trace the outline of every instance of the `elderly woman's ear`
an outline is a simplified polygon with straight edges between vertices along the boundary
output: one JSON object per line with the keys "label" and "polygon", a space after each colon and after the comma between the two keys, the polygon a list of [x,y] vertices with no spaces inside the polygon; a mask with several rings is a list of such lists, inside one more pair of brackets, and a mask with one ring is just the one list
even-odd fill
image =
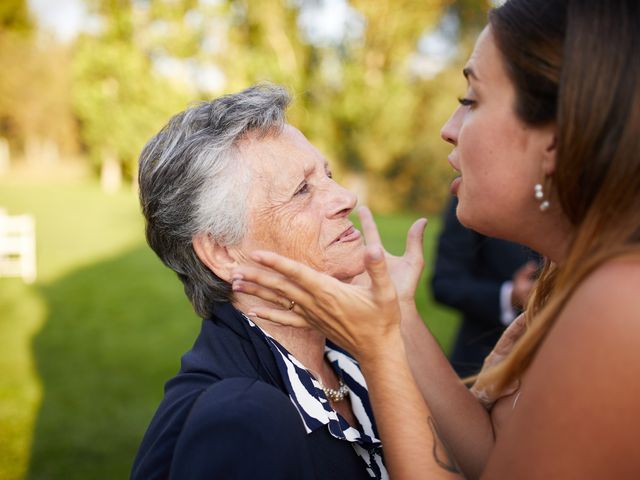
{"label": "elderly woman's ear", "polygon": [[218,277],[227,282],[231,283],[232,271],[239,264],[234,257],[232,249],[222,246],[215,242],[210,235],[203,233],[193,237],[192,242],[194,250],[199,259]]}

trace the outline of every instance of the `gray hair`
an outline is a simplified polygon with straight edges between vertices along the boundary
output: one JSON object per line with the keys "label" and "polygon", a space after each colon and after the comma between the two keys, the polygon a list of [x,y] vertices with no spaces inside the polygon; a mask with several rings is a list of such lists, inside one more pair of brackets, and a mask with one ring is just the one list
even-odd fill
{"label": "gray hair", "polygon": [[146,144],[140,156],[138,177],[140,202],[146,222],[146,237],[149,244],[165,265],[175,271],[184,285],[185,292],[197,313],[203,317],[209,316],[216,303],[229,301],[231,297],[230,285],[218,277],[203,264],[194,251],[192,240],[196,235],[207,234],[219,245],[228,246],[239,244],[246,231],[246,201],[249,185],[249,171],[241,161],[237,144],[248,134],[266,135],[281,132],[285,123],[285,111],[290,101],[288,93],[280,86],[263,84],[253,86],[241,92],[224,96],[210,102],[199,103],[172,117],[166,126]]}

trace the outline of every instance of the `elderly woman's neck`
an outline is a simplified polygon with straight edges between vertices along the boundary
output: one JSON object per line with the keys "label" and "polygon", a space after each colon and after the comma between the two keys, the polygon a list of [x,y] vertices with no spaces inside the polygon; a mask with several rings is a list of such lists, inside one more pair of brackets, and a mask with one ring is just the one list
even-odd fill
{"label": "elderly woman's neck", "polygon": [[[317,330],[310,328],[301,328],[285,326],[266,320],[254,317],[250,317],[259,327],[284,347],[309,370],[317,376],[324,377],[327,366],[324,357],[326,338]],[[237,294],[233,304],[235,308],[246,314],[250,312],[257,306],[267,306],[273,308],[272,304],[252,296],[241,294]]]}

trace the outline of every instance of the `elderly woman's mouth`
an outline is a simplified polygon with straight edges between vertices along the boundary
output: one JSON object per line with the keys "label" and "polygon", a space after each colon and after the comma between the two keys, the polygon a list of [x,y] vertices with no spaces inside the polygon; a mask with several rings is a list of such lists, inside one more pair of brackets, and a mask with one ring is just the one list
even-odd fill
{"label": "elderly woman's mouth", "polygon": [[352,224],[338,236],[332,243],[342,243],[355,241],[360,239],[361,235],[360,231],[356,229]]}

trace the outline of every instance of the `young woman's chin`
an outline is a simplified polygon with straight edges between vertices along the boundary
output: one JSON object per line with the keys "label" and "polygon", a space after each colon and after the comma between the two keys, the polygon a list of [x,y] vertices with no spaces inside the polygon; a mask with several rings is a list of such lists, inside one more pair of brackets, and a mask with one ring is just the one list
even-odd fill
{"label": "young woman's chin", "polygon": [[481,211],[472,203],[470,205],[464,198],[459,196],[459,201],[456,212],[456,215],[460,223],[465,227],[486,236],[493,237],[504,237],[504,233],[501,228],[496,228],[496,221],[495,217],[491,215],[491,212]]}

